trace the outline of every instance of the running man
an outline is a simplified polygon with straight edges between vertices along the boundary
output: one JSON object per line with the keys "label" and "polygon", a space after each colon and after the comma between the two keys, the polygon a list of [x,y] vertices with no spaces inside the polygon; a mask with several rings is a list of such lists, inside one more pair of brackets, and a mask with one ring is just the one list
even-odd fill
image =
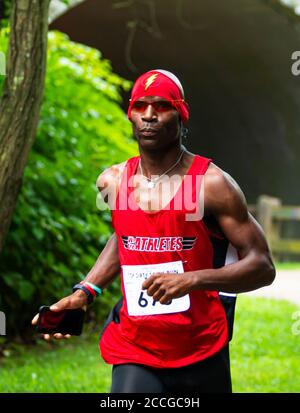
{"label": "running man", "polygon": [[[185,100],[183,88],[177,77],[165,70],[151,70],[137,79],[132,90],[128,113],[139,148],[139,155],[106,170],[98,178],[97,185],[104,199],[111,208],[114,233],[84,281],[75,287],[75,292],[52,306],[53,311],[69,308],[84,307],[121,272],[122,286],[122,298],[112,310],[104,326],[100,341],[100,352],[106,363],[113,364],[111,392],[214,392],[231,392],[229,345],[232,333],[236,294],[256,289],[271,284],[276,276],[270,252],[261,228],[248,211],[245,197],[236,182],[208,158],[190,152],[182,145],[182,139],[189,116],[189,108]],[[58,339],[69,337],[58,333],[53,336]]]}

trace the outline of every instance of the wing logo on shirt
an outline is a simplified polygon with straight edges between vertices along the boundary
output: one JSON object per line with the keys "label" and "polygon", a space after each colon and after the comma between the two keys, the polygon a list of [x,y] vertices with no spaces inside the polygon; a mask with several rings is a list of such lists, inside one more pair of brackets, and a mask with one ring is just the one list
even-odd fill
{"label": "wing logo on shirt", "polygon": [[125,249],[135,251],[156,252],[177,251],[186,250],[190,250],[194,247],[197,237],[151,237],[129,236],[122,236],[121,238]]}

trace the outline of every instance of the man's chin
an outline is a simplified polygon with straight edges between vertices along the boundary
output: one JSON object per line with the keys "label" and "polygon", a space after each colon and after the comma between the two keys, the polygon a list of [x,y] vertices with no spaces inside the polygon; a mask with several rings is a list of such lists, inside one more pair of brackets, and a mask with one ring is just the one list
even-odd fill
{"label": "man's chin", "polygon": [[141,135],[143,134],[139,135],[138,140],[141,144],[156,144],[161,140],[158,134],[151,135],[147,136],[148,135]]}
{"label": "man's chin", "polygon": [[156,149],[161,148],[162,144],[161,140],[156,137],[143,137],[139,139],[139,144],[141,148],[148,149]]}

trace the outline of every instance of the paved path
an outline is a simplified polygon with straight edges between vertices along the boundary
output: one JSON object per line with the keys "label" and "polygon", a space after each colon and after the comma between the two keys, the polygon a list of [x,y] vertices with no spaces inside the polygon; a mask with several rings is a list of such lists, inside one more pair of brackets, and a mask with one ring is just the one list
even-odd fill
{"label": "paved path", "polygon": [[246,293],[242,293],[251,296],[260,296],[278,299],[285,299],[295,303],[300,306],[300,270],[278,270],[275,280],[270,286],[265,287]]}

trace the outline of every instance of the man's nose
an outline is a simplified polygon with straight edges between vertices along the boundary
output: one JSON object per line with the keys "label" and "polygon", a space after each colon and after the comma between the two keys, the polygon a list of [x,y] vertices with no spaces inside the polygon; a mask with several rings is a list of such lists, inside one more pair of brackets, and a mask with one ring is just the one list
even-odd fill
{"label": "man's nose", "polygon": [[151,104],[148,104],[147,107],[143,113],[142,118],[146,121],[152,120],[157,118],[157,114],[154,108]]}

